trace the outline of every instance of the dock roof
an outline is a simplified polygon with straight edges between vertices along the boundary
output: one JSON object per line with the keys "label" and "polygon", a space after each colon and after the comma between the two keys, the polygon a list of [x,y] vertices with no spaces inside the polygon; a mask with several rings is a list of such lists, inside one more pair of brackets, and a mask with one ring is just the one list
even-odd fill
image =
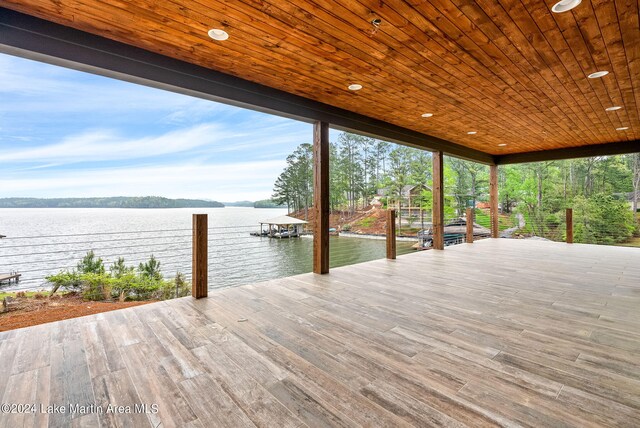
{"label": "dock roof", "polygon": [[285,225],[308,224],[308,222],[303,220],[288,216],[284,215],[285,216],[280,216],[258,222],[261,224]]}

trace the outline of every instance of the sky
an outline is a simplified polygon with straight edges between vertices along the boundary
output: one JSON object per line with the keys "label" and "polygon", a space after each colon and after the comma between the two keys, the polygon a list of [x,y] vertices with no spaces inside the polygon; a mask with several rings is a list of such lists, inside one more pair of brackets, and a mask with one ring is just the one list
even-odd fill
{"label": "sky", "polygon": [[262,113],[11,56],[0,54],[0,197],[35,197],[154,196],[207,199],[227,202],[266,199],[271,196],[273,183],[285,166],[285,159],[299,144],[312,142],[312,125]]}

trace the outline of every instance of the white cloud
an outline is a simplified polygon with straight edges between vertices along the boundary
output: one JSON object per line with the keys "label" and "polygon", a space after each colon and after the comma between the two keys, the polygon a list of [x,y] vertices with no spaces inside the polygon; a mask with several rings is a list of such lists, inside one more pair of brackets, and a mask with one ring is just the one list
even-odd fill
{"label": "white cloud", "polygon": [[262,199],[270,196],[273,183],[284,167],[286,157],[298,144],[312,142],[311,125],[213,102],[105,78],[0,54],[0,171],[0,197],[17,196],[50,197],[136,195],[206,198],[221,200]]}
{"label": "white cloud", "polygon": [[189,118],[200,117],[206,114],[219,113],[233,114],[237,110],[230,106],[131,83],[126,83],[113,79],[97,76],[60,67],[0,54],[0,96],[21,100],[18,102],[0,103],[0,112],[32,114],[36,112],[46,112],[50,114],[65,115],[76,112],[83,113],[90,111],[114,113],[133,111],[166,111],[168,122],[174,113],[176,117]]}
{"label": "white cloud", "polygon": [[0,162],[14,163],[18,162],[31,163],[71,163],[120,160],[147,159],[164,155],[191,152],[192,156],[228,152],[246,152],[248,159],[258,155],[268,154],[270,150],[281,152],[284,146],[287,151],[291,147],[311,139],[310,127],[291,121],[282,123],[266,124],[257,123],[244,125],[223,123],[207,123],[181,129],[169,131],[163,134],[138,138],[130,138],[120,135],[114,130],[93,130],[66,137],[57,143],[32,147],[19,147],[0,151]]}
{"label": "white cloud", "polygon": [[99,169],[85,169],[46,174],[37,178],[0,178],[0,186],[3,190],[3,196],[42,197],[136,196],[154,195],[175,198],[204,198],[222,201],[253,200],[268,198],[271,194],[273,182],[285,166],[285,160],[248,162],[209,165],[184,163],[178,165]]}
{"label": "white cloud", "polygon": [[0,153],[0,162],[59,162],[100,161],[130,159],[134,159],[187,151],[199,147],[215,144],[226,136],[219,126],[212,124],[204,124],[193,127],[169,132],[162,135],[130,139],[117,135],[113,131],[105,130],[91,131],[65,138],[61,143],[47,145],[31,148],[20,148],[16,150],[6,150]]}

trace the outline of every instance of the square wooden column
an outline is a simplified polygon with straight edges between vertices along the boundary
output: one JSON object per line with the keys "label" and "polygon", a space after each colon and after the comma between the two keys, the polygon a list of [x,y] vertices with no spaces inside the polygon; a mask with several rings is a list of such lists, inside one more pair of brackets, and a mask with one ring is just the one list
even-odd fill
{"label": "square wooden column", "polygon": [[566,211],[566,243],[573,243],[573,212],[572,208],[567,208]]}
{"label": "square wooden column", "polygon": [[466,211],[466,243],[473,243],[474,238],[473,235],[474,230],[473,226],[474,220],[474,209],[476,208],[467,208]]}
{"label": "square wooden column", "polygon": [[193,214],[192,243],[192,296],[195,298],[207,297],[208,293],[208,214]]}
{"label": "square wooden column", "polygon": [[313,264],[313,272],[319,274],[325,274],[329,272],[329,158],[329,124],[325,122],[314,122],[314,129],[313,150],[314,192],[314,197]]}
{"label": "square wooden column", "polygon": [[395,210],[391,209],[387,209],[386,224],[386,259],[396,259],[397,254],[396,239]]}
{"label": "square wooden column", "polygon": [[432,154],[433,162],[433,178],[432,195],[433,199],[432,208],[432,216],[433,248],[440,250],[444,249],[444,201],[443,184],[444,178],[443,173],[444,167],[443,163],[444,155],[442,151],[437,151]]}
{"label": "square wooden column", "polygon": [[498,166],[494,164],[495,165],[490,165],[490,209],[491,231],[491,238],[499,238],[499,228],[498,205],[498,200],[499,196],[498,191]]}

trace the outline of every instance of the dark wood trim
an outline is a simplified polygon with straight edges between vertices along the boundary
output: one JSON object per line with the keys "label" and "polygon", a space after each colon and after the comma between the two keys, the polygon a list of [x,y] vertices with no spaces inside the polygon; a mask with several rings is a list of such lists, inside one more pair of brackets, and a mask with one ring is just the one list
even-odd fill
{"label": "dark wood trim", "polygon": [[443,187],[444,179],[443,175],[444,167],[443,163],[444,155],[442,151],[437,151],[432,154],[433,164],[433,178],[432,195],[433,199],[432,208],[432,228],[433,248],[441,250],[444,249],[444,192]]}
{"label": "dark wood trim", "polygon": [[401,144],[429,150],[440,150],[454,156],[488,164],[496,161],[492,155],[445,140],[292,94],[255,83],[223,73],[171,58],[4,8],[0,8],[0,52],[171,91],[308,122],[320,121],[330,123],[334,128],[370,136]]}
{"label": "dark wood trim", "polygon": [[586,157],[603,156],[632,153],[640,152],[640,140],[632,140],[630,141],[618,142],[560,149],[530,152],[496,156],[496,164],[510,164],[557,160]]}
{"label": "dark wood trim", "polygon": [[324,274],[329,273],[329,263],[330,259],[329,250],[329,204],[330,200],[329,195],[329,123],[321,122],[314,123],[313,149],[314,173],[314,214],[313,273]]}
{"label": "dark wood trim", "polygon": [[474,215],[473,208],[467,208],[466,211],[466,243],[473,243],[474,238],[473,237],[473,231]]}
{"label": "dark wood trim", "polygon": [[396,242],[396,227],[395,223],[396,213],[394,209],[387,209],[386,222],[386,259],[396,259],[397,255]]}
{"label": "dark wood trim", "polygon": [[491,238],[499,238],[499,217],[498,215],[499,207],[498,170],[498,165],[490,165],[490,208],[491,230]]}
{"label": "dark wood trim", "polygon": [[192,297],[199,298],[207,297],[208,293],[208,214],[193,214],[192,222],[193,226],[192,231],[193,236],[192,243]]}
{"label": "dark wood trim", "polygon": [[567,208],[566,211],[566,243],[573,243],[573,212],[572,208]]}

